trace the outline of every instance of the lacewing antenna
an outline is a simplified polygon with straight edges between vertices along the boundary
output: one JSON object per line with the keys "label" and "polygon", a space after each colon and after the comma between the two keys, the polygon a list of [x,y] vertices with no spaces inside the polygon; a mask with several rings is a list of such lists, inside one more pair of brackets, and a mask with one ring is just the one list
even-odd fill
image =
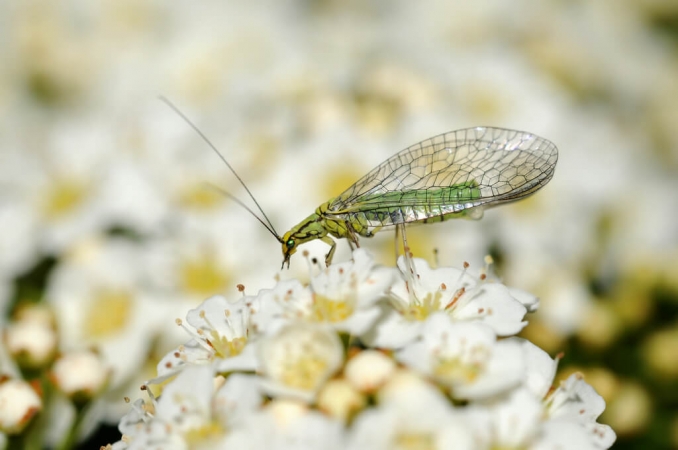
{"label": "lacewing antenna", "polygon": [[243,202],[239,199],[233,195],[219,187],[209,183],[206,183],[206,186],[216,191],[230,199],[238,204],[246,210],[260,222],[281,244],[282,242],[281,237],[277,235],[273,229],[272,229]]}
{"label": "lacewing antenna", "polygon": [[234,201],[245,209],[257,219],[278,241],[282,243],[282,239],[248,187],[230,164],[217,148],[193,122],[168,99],[160,95],[159,99],[167,105],[191,127],[202,139],[217,155],[225,164],[244,188],[249,196],[253,201],[258,209],[261,213],[264,219],[259,216],[243,202],[228,192],[213,185],[207,185]]}

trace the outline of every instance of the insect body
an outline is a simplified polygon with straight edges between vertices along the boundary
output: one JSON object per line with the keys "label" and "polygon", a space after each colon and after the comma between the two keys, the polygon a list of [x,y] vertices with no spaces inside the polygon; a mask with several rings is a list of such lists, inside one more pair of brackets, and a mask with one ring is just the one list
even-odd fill
{"label": "insect body", "polygon": [[326,264],[330,264],[337,244],[329,236],[348,239],[350,243],[358,245],[358,236],[371,237],[382,228],[416,222],[426,223],[460,217],[480,218],[484,208],[521,199],[537,191],[552,178],[557,160],[557,148],[549,141],[529,133],[492,127],[476,127],[446,133],[420,142],[396,154],[379,165],[339,196],[319,206],[316,211],[285,234],[281,240],[284,260],[287,264],[299,245],[310,240],[319,239],[331,246],[326,258]]}
{"label": "insect body", "polygon": [[241,201],[226,191],[221,192],[249,211],[282,245],[283,268],[301,244],[318,238],[331,246],[326,258],[326,264],[330,265],[337,244],[330,236],[338,239],[346,238],[351,246],[358,246],[358,236],[370,237],[383,228],[395,226],[397,231],[409,223],[427,223],[462,217],[479,219],[486,208],[525,198],[543,187],[553,176],[558,156],[556,145],[547,140],[530,133],[493,127],[475,127],[450,132],[430,138],[404,149],[375,168],[340,195],[322,204],[310,215],[281,237],[243,181],[223,156],[199,129],[167,99],[161,98],[194,129],[217,154],[241,183],[262,214],[262,219]]}

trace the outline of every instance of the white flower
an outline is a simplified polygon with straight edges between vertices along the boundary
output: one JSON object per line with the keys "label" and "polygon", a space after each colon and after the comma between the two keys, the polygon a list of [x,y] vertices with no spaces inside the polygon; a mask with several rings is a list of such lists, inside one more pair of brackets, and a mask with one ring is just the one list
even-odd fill
{"label": "white flower", "polygon": [[[442,311],[456,321],[470,321],[483,323],[489,326],[500,336],[508,336],[518,332],[527,324],[523,319],[527,311],[526,306],[512,295],[511,290],[500,283],[487,281],[484,276],[477,279],[464,270],[449,268],[431,269],[425,260],[416,258],[412,259],[402,257],[397,261],[402,274],[401,279],[394,284],[391,290],[391,308],[384,319],[380,320],[374,330],[365,339],[371,345],[390,348],[401,347],[419,336],[423,329],[423,323],[430,315]],[[519,294],[522,300],[530,304],[534,302]],[[409,260],[414,265],[408,269]]]}
{"label": "white flower", "polygon": [[236,369],[253,371],[256,367],[254,347],[248,344],[250,333],[249,311],[248,300],[244,298],[234,301],[229,301],[225,297],[217,295],[209,298],[196,308],[189,311],[186,320],[191,328],[185,326],[182,321],[178,321],[193,338],[186,345],[181,345],[175,350],[169,352],[158,364],[158,377],[148,383],[155,384],[168,378],[188,365],[213,363],[215,368],[220,372],[229,372]]}
{"label": "white flower", "polygon": [[279,282],[273,289],[261,291],[252,305],[255,312],[252,318],[258,330],[269,332],[276,329],[275,322],[295,320],[325,324],[336,330],[357,336],[363,334],[377,319],[381,311],[376,304],[386,293],[394,277],[394,270],[376,266],[372,257],[364,249],[357,249],[353,254],[353,261],[334,264],[312,277],[308,289],[295,280]]}
{"label": "white flower", "polygon": [[474,444],[463,417],[437,389],[414,377],[406,376],[406,382],[399,378],[394,380],[398,387],[386,388],[387,395],[380,396],[377,407],[362,411],[356,418],[353,424],[348,447],[352,450],[382,450],[416,448],[455,449],[475,449]]}
{"label": "white flower", "polygon": [[609,426],[597,423],[596,420],[605,408],[605,401],[590,385],[585,382],[580,374],[573,374],[545,399],[546,412],[551,419],[557,421],[565,420],[577,423],[586,429],[590,438],[598,448],[609,448],[617,437],[614,432]]}
{"label": "white flower", "polygon": [[[550,419],[545,415],[544,404],[527,388],[519,388],[511,393],[507,398],[485,406],[471,406],[467,411],[468,422],[472,425],[477,442],[481,445],[477,448],[524,448],[534,450],[561,448],[565,450],[589,449],[594,450],[609,447],[614,440],[614,435],[603,444],[601,436],[594,435],[588,428],[577,422],[564,418]],[[605,437],[610,438],[609,434]]]}
{"label": "white flower", "polygon": [[61,350],[66,351],[96,347],[103,359],[112,368],[111,387],[116,388],[135,375],[146,359],[154,337],[160,333],[159,329],[170,320],[158,295],[143,288],[144,258],[143,249],[124,239],[102,239],[83,241],[54,270],[50,278],[45,295],[57,319]]}
{"label": "white flower", "polygon": [[294,398],[304,401],[312,401],[318,391],[327,379],[337,371],[343,362],[344,358],[342,343],[336,333],[321,326],[299,322],[284,327],[275,334],[266,337],[258,343],[258,355],[261,373],[263,377],[262,384],[263,389],[270,395]]}
{"label": "white flower", "polygon": [[391,284],[395,274],[392,268],[377,267],[372,257],[366,250],[359,248],[352,253],[353,261],[331,265],[316,276],[311,278],[311,288],[313,292],[313,315],[316,321],[331,323],[335,329],[354,335],[361,335],[373,324],[380,312],[379,308],[375,307],[375,303],[384,296]]}
{"label": "white flower", "polygon": [[342,422],[330,418],[309,408],[306,404],[290,400],[284,400],[276,399],[269,403],[263,410],[250,415],[232,431],[226,439],[223,448],[268,450],[293,450],[306,449],[341,450],[346,448],[344,444],[345,434]]}
{"label": "white flower", "polygon": [[304,286],[297,279],[279,281],[272,289],[263,289],[249,303],[252,327],[255,332],[263,335],[275,333],[282,327],[291,322],[308,318],[308,310],[313,306],[313,295],[311,290]]}
{"label": "white flower", "polygon": [[[17,172],[8,174],[6,183],[12,199],[30,207],[27,212],[31,217],[26,221],[14,221],[14,226],[28,225],[25,229],[12,231],[11,235],[24,237],[29,230],[35,233],[30,238],[34,243],[29,244],[49,254],[60,254],[85,236],[96,234],[114,226],[130,226],[145,231],[157,227],[163,214],[164,197],[151,187],[142,166],[130,161],[126,162],[119,147],[114,145],[116,131],[108,116],[105,121],[93,113],[77,117],[62,114],[59,120],[44,124],[43,144],[45,148],[40,152],[22,151],[18,159],[5,161],[2,170]],[[20,256],[26,244],[17,245],[18,252],[16,256]]]}
{"label": "white flower", "polygon": [[43,408],[42,399],[28,383],[18,379],[6,379],[0,379],[0,431],[9,434],[16,434],[21,433],[32,420]]}
{"label": "white flower", "polygon": [[193,366],[185,369],[166,387],[160,399],[148,401],[137,401],[127,415],[121,421],[120,430],[124,435],[116,448],[136,449],[155,448],[185,449],[192,448],[219,448],[232,428],[260,406],[262,400],[257,388],[257,382],[253,376],[232,375],[223,384],[223,379],[214,379],[212,367],[206,366]]}
{"label": "white flower", "polygon": [[444,313],[437,313],[424,322],[424,330],[420,339],[407,345],[397,353],[397,359],[412,368],[432,377],[437,381],[450,389],[453,397],[461,399],[479,399],[493,396],[519,384],[525,378],[525,365],[523,351],[519,342],[508,340],[497,341],[496,335],[490,327],[482,323],[454,323]]}
{"label": "white flower", "polygon": [[467,412],[469,422],[473,427],[475,436],[479,443],[483,443],[478,448],[492,448],[496,447],[517,448],[526,447],[539,435],[543,411],[541,403],[535,396],[526,389],[521,388],[511,392],[505,400],[496,401],[490,406],[471,406]]}
{"label": "white flower", "polygon": [[[216,230],[206,229],[213,219],[200,217],[195,219],[195,222],[201,221],[196,227],[187,219],[173,227],[161,237],[152,241],[147,247],[153,270],[149,275],[154,288],[168,293],[182,302],[184,310],[193,307],[209,296],[226,292],[235,292],[235,271],[234,259],[238,252],[223,236],[224,224],[220,224],[220,235]],[[239,261],[242,267],[247,267],[247,261]]]}

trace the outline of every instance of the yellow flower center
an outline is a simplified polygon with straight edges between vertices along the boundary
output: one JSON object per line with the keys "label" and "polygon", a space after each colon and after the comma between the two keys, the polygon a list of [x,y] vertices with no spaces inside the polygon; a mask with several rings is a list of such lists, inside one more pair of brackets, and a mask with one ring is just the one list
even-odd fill
{"label": "yellow flower center", "polygon": [[473,381],[482,373],[483,365],[479,363],[465,363],[458,358],[451,358],[447,359],[439,359],[436,366],[432,369],[435,376],[446,381],[468,383]]}
{"label": "yellow flower center", "polygon": [[290,361],[285,365],[279,378],[282,383],[290,387],[308,391],[316,388],[322,380],[327,371],[328,364],[325,360],[318,358],[313,355],[302,355],[295,360]]}
{"label": "yellow flower center", "polygon": [[214,348],[217,354],[216,356],[224,358],[235,356],[241,353],[247,343],[247,337],[238,337],[230,340],[224,336],[220,336],[216,331],[213,330],[209,332],[211,337],[209,340],[210,345]]}
{"label": "yellow flower center", "polygon": [[441,304],[442,294],[441,292],[431,293],[429,291],[423,299],[411,301],[404,309],[402,312],[404,318],[409,321],[422,321],[427,320],[428,316],[443,309],[443,305]]}
{"label": "yellow flower center", "polygon": [[132,307],[133,299],[132,295],[128,292],[123,291],[103,290],[94,296],[92,300],[89,304],[89,310],[85,321],[84,328],[86,336],[96,339],[116,334],[125,327],[129,321]]}
{"label": "yellow flower center", "polygon": [[179,201],[181,205],[190,208],[206,210],[212,209],[221,204],[225,197],[215,189],[212,189],[203,184],[195,184],[190,186],[180,194]]}
{"label": "yellow flower center", "polygon": [[326,322],[335,323],[344,321],[352,315],[354,311],[354,302],[345,300],[335,300],[316,294],[314,297],[314,301],[312,309],[312,319],[318,322]]}
{"label": "yellow flower center", "polygon": [[398,434],[395,438],[393,444],[393,449],[404,450],[437,450],[435,438],[432,434],[423,432],[418,433],[413,432],[409,433]]}
{"label": "yellow flower center", "polygon": [[44,206],[43,204],[45,214],[48,218],[52,219],[61,217],[73,211],[77,206],[81,204],[86,196],[86,189],[82,184],[71,180],[62,180],[54,183],[45,197]]}
{"label": "yellow flower center", "polygon": [[206,256],[200,259],[190,260],[183,263],[181,270],[181,277],[185,289],[190,292],[205,296],[211,295],[221,291],[228,285],[229,279],[225,272],[213,256]]}
{"label": "yellow flower center", "polygon": [[202,445],[208,444],[210,440],[218,438],[224,435],[227,431],[219,421],[212,420],[199,427],[193,428],[185,432],[184,436],[189,448],[198,447]]}

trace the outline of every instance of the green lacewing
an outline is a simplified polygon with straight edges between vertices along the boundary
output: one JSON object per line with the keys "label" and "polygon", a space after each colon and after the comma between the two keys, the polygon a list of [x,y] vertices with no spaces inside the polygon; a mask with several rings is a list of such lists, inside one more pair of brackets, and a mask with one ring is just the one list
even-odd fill
{"label": "green lacewing", "polygon": [[553,176],[558,157],[557,148],[552,142],[528,132],[492,127],[476,127],[457,130],[426,139],[403,150],[384,161],[338,196],[323,203],[311,214],[283,235],[279,235],[266,215],[242,180],[226,160],[197,127],[167,100],[162,99],[188,122],[219,156],[238,179],[263,215],[263,220],[242,202],[227,192],[222,192],[249,211],[282,245],[283,267],[301,244],[318,238],[331,247],[325,258],[327,266],[331,263],[337,244],[332,238],[347,239],[352,248],[359,245],[358,237],[371,237],[383,228],[402,227],[406,224],[438,222],[453,218],[481,218],[485,208],[522,199],[534,193],[548,183]]}

